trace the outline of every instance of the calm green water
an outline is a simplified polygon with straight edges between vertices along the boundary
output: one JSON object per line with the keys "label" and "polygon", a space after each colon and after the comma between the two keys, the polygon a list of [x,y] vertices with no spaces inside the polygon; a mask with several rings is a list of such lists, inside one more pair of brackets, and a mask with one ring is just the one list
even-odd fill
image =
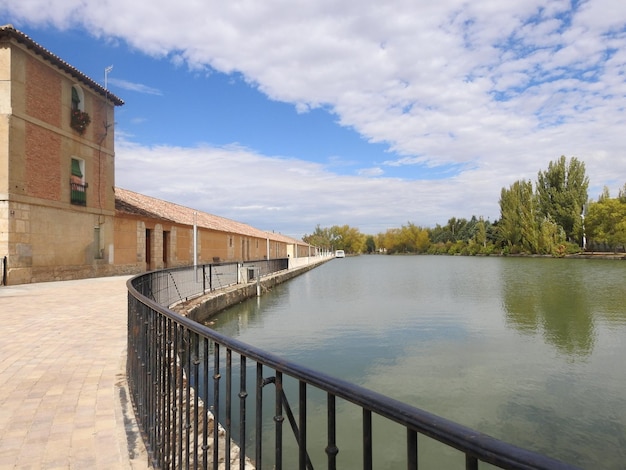
{"label": "calm green water", "polygon": [[[334,260],[274,289],[263,297],[239,305],[220,315],[211,326],[222,332],[302,364],[361,385],[520,446],[587,468],[626,469],[626,261],[511,258],[363,256]],[[338,422],[340,437],[339,468],[359,467],[360,448],[349,443],[350,437],[360,439],[360,415],[346,408]],[[375,468],[397,468],[403,464],[405,435],[376,422],[375,439],[386,440],[385,450],[378,453]],[[421,441],[420,468],[443,468],[463,460],[454,452]],[[326,427],[324,399],[311,394],[309,436]]]}

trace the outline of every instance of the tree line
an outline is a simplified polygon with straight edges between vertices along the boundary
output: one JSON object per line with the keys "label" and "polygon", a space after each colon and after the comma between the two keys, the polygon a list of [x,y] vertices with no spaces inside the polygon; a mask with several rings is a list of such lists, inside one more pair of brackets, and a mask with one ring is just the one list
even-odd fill
{"label": "tree line", "polygon": [[438,224],[433,228],[419,226],[411,222],[375,235],[362,234],[357,228],[346,225],[322,228],[318,225],[312,233],[303,237],[303,241],[316,246],[331,250],[341,249],[351,254],[383,252],[388,254],[401,253],[456,254],[470,255],[509,254],[535,254],[561,256],[586,250],[597,251],[624,251],[626,246],[626,184],[620,189],[618,197],[612,199],[606,186],[597,201],[588,200],[589,179],[586,175],[585,164],[574,157],[568,159],[563,155],[557,160],[550,162],[547,169],[538,172],[537,181],[519,180],[501,190],[499,203],[500,207],[500,219],[491,222],[483,217],[473,216],[469,219],[452,217],[444,226]]}

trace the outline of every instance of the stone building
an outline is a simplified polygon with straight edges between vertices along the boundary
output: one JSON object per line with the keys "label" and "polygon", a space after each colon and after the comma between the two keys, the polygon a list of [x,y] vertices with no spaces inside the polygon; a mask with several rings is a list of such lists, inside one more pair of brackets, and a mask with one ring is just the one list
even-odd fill
{"label": "stone building", "polygon": [[195,262],[232,261],[297,256],[311,251],[303,242],[276,234],[261,231],[250,226],[138,194],[115,187],[114,110],[125,102],[9,24],[0,28],[0,283],[14,284],[134,273],[171,266],[189,265]]}
{"label": "stone building", "polygon": [[116,188],[115,247],[115,260],[118,270],[135,272],[194,264],[194,256],[196,264],[203,264],[228,261],[245,261],[284,258],[302,258],[318,254],[306,243],[279,234],[263,231],[246,224],[199,211],[170,202],[154,198],[120,188]]}
{"label": "stone building", "polygon": [[114,172],[114,107],[124,103],[94,81],[11,26],[0,27],[0,257],[4,254],[6,282],[12,284],[103,275],[111,272],[108,268],[115,216]]}

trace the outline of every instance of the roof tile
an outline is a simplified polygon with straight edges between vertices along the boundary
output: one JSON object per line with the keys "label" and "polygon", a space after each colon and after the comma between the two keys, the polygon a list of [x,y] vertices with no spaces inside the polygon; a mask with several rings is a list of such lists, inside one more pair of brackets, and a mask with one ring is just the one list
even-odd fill
{"label": "roof tile", "polygon": [[264,231],[243,223],[228,219],[159,199],[121,188],[115,187],[115,203],[117,212],[169,221],[175,223],[193,226],[195,221],[198,227],[219,231],[282,242],[290,244],[296,243],[300,245],[305,244],[303,241],[272,232]]}

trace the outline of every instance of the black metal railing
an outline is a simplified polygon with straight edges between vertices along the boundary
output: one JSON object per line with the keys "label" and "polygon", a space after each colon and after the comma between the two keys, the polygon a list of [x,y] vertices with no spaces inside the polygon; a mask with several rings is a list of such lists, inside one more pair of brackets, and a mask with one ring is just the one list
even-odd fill
{"label": "black metal railing", "polygon": [[81,184],[73,182],[70,182],[70,200],[71,204],[86,206],[86,194],[87,184]]}
{"label": "black metal railing", "polygon": [[152,272],[148,275],[136,277],[136,288],[144,295],[162,306],[170,307],[176,303],[194,298],[206,293],[234,285],[240,282],[242,278],[241,268],[251,268],[262,277],[280,271],[288,269],[288,258],[282,259],[248,261],[243,263],[235,262],[230,262],[206,264],[190,267],[171,268]]}
{"label": "black metal railing", "polygon": [[[172,311],[165,307],[181,295],[170,271],[144,274],[128,281],[128,344],[127,375],[136,414],[153,466],[164,469],[185,468],[290,468],[356,468],[371,469],[379,465],[389,468],[377,438],[391,426],[401,434],[403,468],[418,469],[418,450],[434,440],[443,444],[443,453],[453,452],[460,468],[478,469],[481,462],[508,469],[570,469],[574,467],[539,454],[519,448],[409,405],[364,388],[310,369],[219,333]],[[354,455],[356,444],[358,459],[342,460],[342,454]],[[339,436],[347,429],[352,438],[349,442]],[[310,426],[313,420],[323,422],[322,426]],[[350,416],[350,422],[341,423],[345,416]],[[198,275],[186,274],[195,281]],[[264,391],[271,385],[274,393]],[[167,299],[163,305],[159,299]]]}
{"label": "black metal railing", "polygon": [[289,258],[278,258],[276,259],[263,260],[251,261],[247,261],[243,263],[243,267],[249,267],[258,269],[260,277],[266,276],[273,273],[284,270],[289,268]]}

